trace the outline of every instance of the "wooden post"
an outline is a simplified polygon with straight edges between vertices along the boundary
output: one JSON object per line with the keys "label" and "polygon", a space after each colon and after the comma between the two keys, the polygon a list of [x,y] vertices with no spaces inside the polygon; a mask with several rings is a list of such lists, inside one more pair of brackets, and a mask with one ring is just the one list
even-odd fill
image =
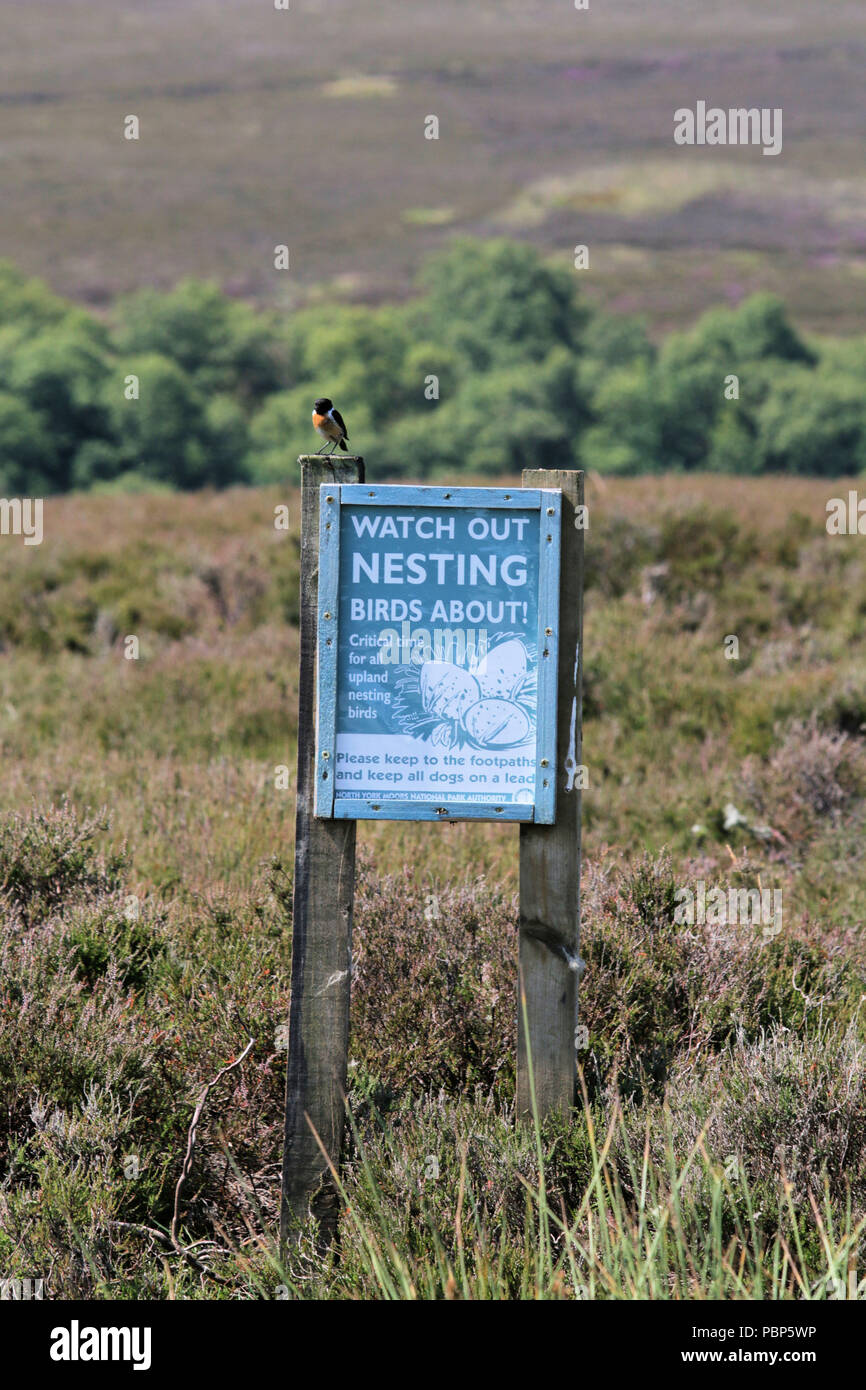
{"label": "wooden post", "polygon": [[562,531],[557,699],[556,824],[549,826],[526,823],[520,830],[519,984],[526,1011],[526,1028],[522,1001],[518,1007],[517,1111],[521,1116],[531,1115],[530,1055],[539,1116],[569,1109],[575,1101],[577,1004],[579,975],[580,869],[580,796],[578,770],[581,760],[582,618],[583,587],[583,513],[576,528],[576,508],[583,506],[583,472],[541,469],[523,471],[522,486],[562,489]]}
{"label": "wooden post", "polygon": [[318,1218],[323,1239],[330,1239],[336,1228],[338,1202],[332,1179],[311,1127],[315,1129],[335,1166],[339,1165],[344,1129],[344,1098],[347,1076],[356,821],[317,820],[313,815],[315,776],[317,618],[320,484],[364,482],[364,464],[361,458],[337,455],[300,457],[302,484],[300,647],[297,792],[291,990],[281,1213],[281,1242],[284,1250],[295,1218],[302,1220],[310,1211]]}

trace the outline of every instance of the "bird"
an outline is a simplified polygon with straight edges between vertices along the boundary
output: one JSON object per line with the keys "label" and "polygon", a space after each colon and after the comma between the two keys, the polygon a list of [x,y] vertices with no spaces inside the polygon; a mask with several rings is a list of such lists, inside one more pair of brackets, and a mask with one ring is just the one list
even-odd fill
{"label": "bird", "polygon": [[316,452],[322,453],[330,442],[331,446],[329,452],[333,453],[337,447],[347,452],[346,442],[348,434],[344,420],[329,398],[320,398],[315,401],[312,416],[313,425],[319,435],[326,439],[326,445]]}

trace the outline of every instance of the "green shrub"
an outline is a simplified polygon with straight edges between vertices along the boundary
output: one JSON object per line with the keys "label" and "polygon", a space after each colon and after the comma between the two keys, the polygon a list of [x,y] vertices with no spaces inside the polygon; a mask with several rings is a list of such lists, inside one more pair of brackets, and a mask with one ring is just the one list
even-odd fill
{"label": "green shrub", "polygon": [[46,811],[33,810],[29,815],[10,814],[0,820],[0,894],[4,903],[19,914],[25,923],[34,923],[39,917],[48,915],[81,898],[111,891],[119,888],[119,875],[125,859],[124,854],[100,854],[97,848],[97,838],[109,828],[105,817],[79,819],[67,802]]}

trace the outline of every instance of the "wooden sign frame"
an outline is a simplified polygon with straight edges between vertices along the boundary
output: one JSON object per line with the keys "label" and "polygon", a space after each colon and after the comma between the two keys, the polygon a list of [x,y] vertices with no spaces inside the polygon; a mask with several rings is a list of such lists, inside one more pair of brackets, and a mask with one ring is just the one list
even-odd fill
{"label": "wooden sign frame", "polygon": [[[557,697],[560,574],[561,494],[559,489],[527,488],[335,485],[321,484],[320,493],[317,670],[317,728],[315,814],[318,818],[439,821],[482,820],[554,824],[556,809]],[[535,653],[533,669],[537,685],[528,728],[535,730],[535,763],[531,800],[518,801],[513,791],[498,805],[490,793],[475,802],[463,799],[449,798],[447,789],[405,799],[370,791],[341,796],[337,782],[338,760],[338,699],[345,672],[341,670],[341,583],[347,580],[340,567],[344,511],[387,508],[390,514],[473,511],[479,513],[504,512],[538,513],[537,592],[531,599],[538,621],[523,635]],[[508,709],[508,701],[482,701],[475,709]],[[468,670],[448,664],[450,673],[475,683]],[[509,645],[524,662],[520,640],[513,637]],[[443,542],[429,537],[434,550],[441,550]],[[416,551],[424,551],[424,540],[413,540]],[[427,666],[435,670],[444,663],[430,661]],[[444,751],[430,743],[431,754]],[[508,749],[502,745],[503,767]],[[470,751],[483,745],[468,743]]]}

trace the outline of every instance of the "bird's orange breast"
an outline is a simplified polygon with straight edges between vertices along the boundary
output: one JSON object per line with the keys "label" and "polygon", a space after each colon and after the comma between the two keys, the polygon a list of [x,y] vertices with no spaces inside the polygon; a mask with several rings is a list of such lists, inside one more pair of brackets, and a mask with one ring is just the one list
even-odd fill
{"label": "bird's orange breast", "polygon": [[318,429],[324,426],[326,422],[330,423],[327,416],[318,414],[317,412],[313,411],[312,418],[314,428]]}

